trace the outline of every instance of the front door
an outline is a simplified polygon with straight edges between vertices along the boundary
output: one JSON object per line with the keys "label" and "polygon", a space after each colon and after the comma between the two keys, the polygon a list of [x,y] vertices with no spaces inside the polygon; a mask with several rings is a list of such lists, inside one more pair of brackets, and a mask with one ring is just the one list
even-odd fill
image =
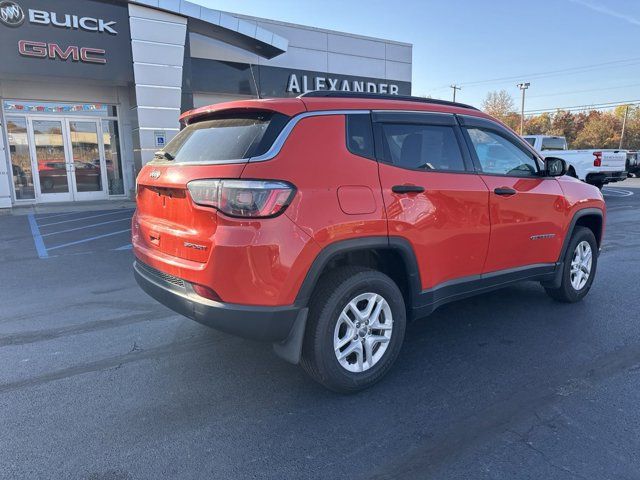
{"label": "front door", "polygon": [[99,121],[91,119],[82,120],[46,117],[31,117],[32,154],[37,170],[37,187],[40,202],[56,202],[78,200],[93,200],[107,198],[103,147],[99,137]]}
{"label": "front door", "polygon": [[39,189],[39,194],[41,201],[73,201],[70,166],[67,160],[68,156],[66,138],[65,123],[62,118],[31,118],[32,152],[38,174],[36,184]]}
{"label": "front door", "polygon": [[74,200],[93,200],[107,198],[104,162],[104,155],[98,133],[100,131],[98,121],[92,120],[76,120],[66,119],[70,157],[67,162],[71,175],[71,181]]}
{"label": "front door", "polygon": [[562,227],[564,223],[564,195],[556,178],[540,176],[541,166],[536,154],[517,136],[493,122],[465,117],[463,121],[478,173],[489,189],[489,204],[491,224],[491,238],[483,274],[523,267],[555,263],[558,259],[563,240]]}

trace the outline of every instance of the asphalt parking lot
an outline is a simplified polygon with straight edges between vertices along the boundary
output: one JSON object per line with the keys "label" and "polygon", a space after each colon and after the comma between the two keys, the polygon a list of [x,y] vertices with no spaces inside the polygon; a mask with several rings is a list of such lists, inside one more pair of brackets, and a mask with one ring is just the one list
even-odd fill
{"label": "asphalt parking lot", "polygon": [[230,337],[178,316],[146,296],[136,285],[131,272],[132,256],[129,241],[129,210],[0,216],[0,478],[71,478],[103,480],[175,478],[186,479],[302,478],[569,479],[640,479],[640,182],[632,180],[605,190],[608,212],[605,242],[593,289],[584,301],[573,306],[553,303],[538,284],[525,284],[445,306],[408,329],[404,348],[393,371],[379,385],[358,395],[340,396],[327,391],[308,378],[301,369],[275,358],[269,346]]}

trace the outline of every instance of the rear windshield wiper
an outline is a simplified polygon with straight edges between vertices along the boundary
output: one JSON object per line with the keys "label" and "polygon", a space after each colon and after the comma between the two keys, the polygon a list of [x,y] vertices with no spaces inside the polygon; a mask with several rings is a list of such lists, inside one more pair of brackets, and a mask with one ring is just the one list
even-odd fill
{"label": "rear windshield wiper", "polygon": [[175,157],[169,153],[165,151],[157,151],[159,152],[155,152],[154,157],[158,159],[174,160]]}

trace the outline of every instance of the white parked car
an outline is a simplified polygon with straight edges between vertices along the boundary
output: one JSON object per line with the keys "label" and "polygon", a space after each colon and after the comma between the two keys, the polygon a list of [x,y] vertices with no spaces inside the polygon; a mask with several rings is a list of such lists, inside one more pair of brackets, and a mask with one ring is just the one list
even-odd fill
{"label": "white parked car", "polygon": [[559,136],[537,135],[527,135],[522,137],[544,156],[551,156],[561,158],[568,164],[568,174],[599,188],[608,183],[621,181],[627,179],[627,150],[601,149],[569,150],[565,137]]}

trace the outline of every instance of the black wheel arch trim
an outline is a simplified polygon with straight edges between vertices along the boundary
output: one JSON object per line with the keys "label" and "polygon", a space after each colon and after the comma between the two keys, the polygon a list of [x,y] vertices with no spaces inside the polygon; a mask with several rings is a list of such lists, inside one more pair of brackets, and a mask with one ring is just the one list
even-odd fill
{"label": "black wheel arch trim", "polygon": [[307,306],[309,300],[317,283],[330,261],[337,256],[346,253],[358,251],[368,251],[374,249],[384,249],[397,251],[403,260],[408,276],[408,281],[411,294],[411,301],[415,300],[417,293],[421,291],[421,283],[417,259],[413,248],[408,240],[400,237],[373,236],[355,239],[341,240],[324,247],[314,260],[297,294],[295,304],[301,306]]}
{"label": "black wheel arch trim", "polygon": [[563,261],[565,255],[572,235],[579,219],[588,216],[592,216],[594,215],[599,217],[601,222],[600,238],[595,237],[599,247],[601,247],[602,239],[602,233],[604,229],[604,215],[602,210],[594,207],[579,209],[573,216],[566,233],[558,260],[559,262]]}

